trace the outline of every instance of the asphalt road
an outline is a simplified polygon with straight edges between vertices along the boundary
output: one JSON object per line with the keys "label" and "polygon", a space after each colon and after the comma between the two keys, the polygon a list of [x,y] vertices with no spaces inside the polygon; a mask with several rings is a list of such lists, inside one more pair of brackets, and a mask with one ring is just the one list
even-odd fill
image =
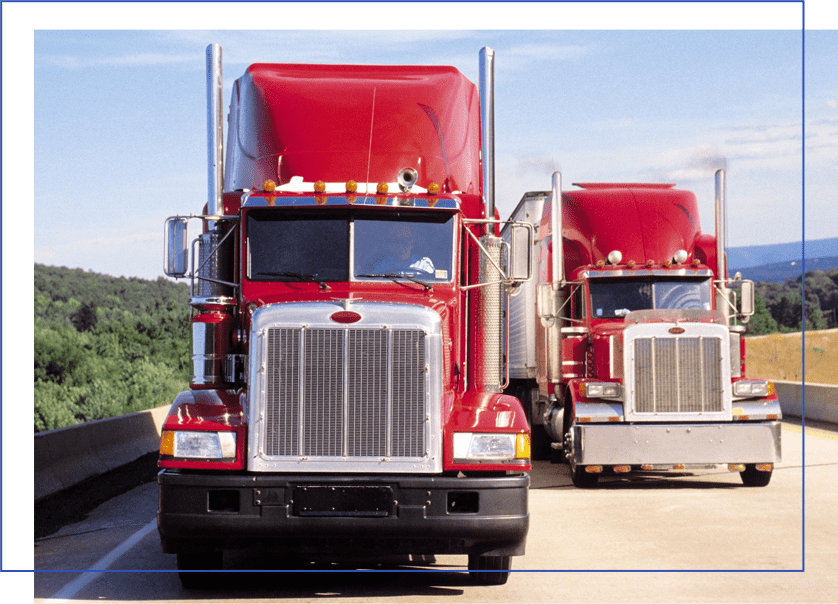
{"label": "asphalt road", "polygon": [[[531,522],[526,556],[513,559],[513,573],[505,586],[475,587],[469,584],[465,556],[439,556],[431,566],[387,566],[364,572],[342,565],[308,565],[241,554],[227,557],[225,580],[223,586],[212,592],[183,590],[175,572],[175,556],[161,554],[155,523],[156,483],[149,483],[100,505],[84,520],[34,542],[34,602],[304,602],[319,601],[370,602],[838,602],[838,436],[838,429],[806,427],[805,441],[801,426],[786,422],[783,428],[783,458],[766,488],[743,488],[738,475],[719,470],[672,477],[606,478],[594,490],[579,490],[571,486],[567,466],[538,462],[533,470],[530,497]],[[277,568],[294,569],[290,572],[245,572],[251,570],[271,571]],[[105,569],[109,572],[55,572]]]}

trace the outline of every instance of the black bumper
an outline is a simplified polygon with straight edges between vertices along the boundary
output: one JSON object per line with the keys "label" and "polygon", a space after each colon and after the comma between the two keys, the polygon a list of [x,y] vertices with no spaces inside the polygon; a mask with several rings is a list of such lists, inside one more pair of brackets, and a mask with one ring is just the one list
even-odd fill
{"label": "black bumper", "polygon": [[527,499],[529,479],[527,475],[465,478],[413,475],[384,476],[272,475],[189,474],[166,470],[159,472],[158,526],[164,553],[172,553],[262,547],[279,552],[346,555],[433,554],[523,555],[529,521]]}

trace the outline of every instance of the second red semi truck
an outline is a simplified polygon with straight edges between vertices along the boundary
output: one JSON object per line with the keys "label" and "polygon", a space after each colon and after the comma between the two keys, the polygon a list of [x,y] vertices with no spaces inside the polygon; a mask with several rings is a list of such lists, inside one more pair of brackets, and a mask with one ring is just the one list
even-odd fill
{"label": "second red semi truck", "polygon": [[683,471],[722,464],[739,473],[745,486],[767,486],[775,463],[781,459],[780,406],[771,381],[745,378],[745,324],[753,311],[753,282],[727,277],[724,236],[725,186],[723,170],[716,173],[716,236],[701,233],[696,195],[667,184],[579,184],[575,190],[562,191],[561,174],[553,174],[552,190],[526,193],[510,218],[534,225],[533,257],[537,259],[536,277],[510,299],[508,329],[511,383],[508,390],[522,400],[532,426],[534,457],[563,457],[569,462],[574,485],[591,488],[604,473]]}
{"label": "second red semi truck", "polygon": [[[528,523],[529,426],[519,400],[504,393],[502,298],[529,276],[528,248],[522,258],[511,257],[494,210],[492,115],[492,50],[481,51],[481,92],[454,67],[254,64],[233,84],[225,162],[222,150],[220,47],[212,44],[208,49],[209,201],[201,214],[174,216],[167,221],[167,275],[192,278],[193,377],[191,389],[178,395],[164,424],[160,452],[158,527],[164,552],[176,554],[184,586],[207,587],[223,566],[223,551],[238,548],[319,557],[464,554],[475,582],[499,585],[507,580],[511,557],[524,554]],[[193,219],[203,226],[190,255],[186,224]],[[531,241],[531,225],[508,225],[519,238]]]}

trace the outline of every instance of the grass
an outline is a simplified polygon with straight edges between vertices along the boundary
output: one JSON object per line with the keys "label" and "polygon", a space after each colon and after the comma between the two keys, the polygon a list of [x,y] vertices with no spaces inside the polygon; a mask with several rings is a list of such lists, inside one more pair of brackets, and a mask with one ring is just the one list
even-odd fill
{"label": "grass", "polygon": [[[746,375],[750,377],[789,381],[803,381],[803,350],[801,332],[785,334],[776,333],[768,336],[756,336],[746,338]],[[831,384],[838,384],[838,329],[817,331],[807,331],[805,341],[805,380],[810,383]]]}

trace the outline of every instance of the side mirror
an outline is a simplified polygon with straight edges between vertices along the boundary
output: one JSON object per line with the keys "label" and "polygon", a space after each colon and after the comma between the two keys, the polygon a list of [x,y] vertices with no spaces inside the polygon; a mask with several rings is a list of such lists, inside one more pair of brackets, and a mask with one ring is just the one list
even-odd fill
{"label": "side mirror", "polygon": [[188,264],[187,219],[180,217],[173,217],[166,220],[166,242],[164,266],[164,271],[167,276],[177,278],[181,278],[186,276],[188,269]]}
{"label": "side mirror", "polygon": [[742,280],[740,286],[740,315],[743,317],[749,317],[753,315],[755,311],[755,293],[753,280]]}
{"label": "side mirror", "polygon": [[532,260],[533,238],[533,230],[531,225],[526,223],[513,223],[509,225],[510,227],[510,256],[508,270],[508,277],[515,282],[521,282],[530,280],[532,276]]}

